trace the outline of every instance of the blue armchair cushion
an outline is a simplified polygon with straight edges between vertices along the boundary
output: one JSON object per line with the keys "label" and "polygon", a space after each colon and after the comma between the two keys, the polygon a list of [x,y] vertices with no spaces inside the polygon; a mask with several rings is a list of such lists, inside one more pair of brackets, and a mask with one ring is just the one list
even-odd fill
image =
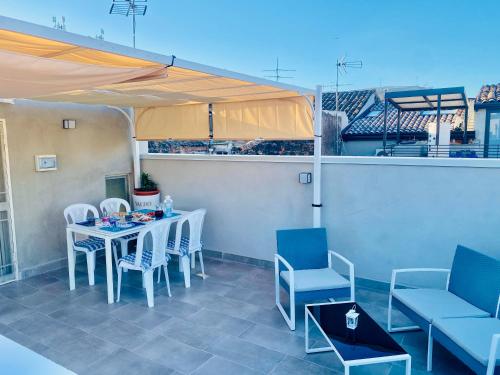
{"label": "blue armchair cushion", "polygon": [[490,313],[493,317],[496,312],[498,300],[500,293],[500,260],[488,256],[458,244],[456,251],[451,271],[450,277],[449,290],[453,293],[470,303]]}
{"label": "blue armchair cushion", "polygon": [[[277,240],[277,253],[287,260],[294,270],[315,269],[328,268],[328,252],[326,232],[325,228],[308,228],[306,229],[298,229],[278,230],[276,234]],[[280,271],[285,268],[280,264]]]}
{"label": "blue armchair cushion", "polygon": [[[301,270],[294,271],[294,284],[296,292],[301,292],[325,290],[343,288],[349,288],[350,284],[349,281],[330,268],[325,268],[321,269]],[[290,271],[281,271],[280,275],[285,282],[290,285]]]}
{"label": "blue armchair cushion", "polygon": [[392,296],[397,299],[402,303],[426,320],[427,322],[431,323],[436,319],[442,318],[467,317],[488,317],[490,314],[467,302],[450,292],[442,289],[395,289]]}
{"label": "blue armchair cushion", "polygon": [[[479,362],[486,366],[488,362],[493,333],[494,334],[500,333],[500,320],[493,318],[460,318],[456,319],[439,319],[434,322],[434,327],[438,329],[471,356]],[[497,350],[496,365],[500,365],[500,350]]]}

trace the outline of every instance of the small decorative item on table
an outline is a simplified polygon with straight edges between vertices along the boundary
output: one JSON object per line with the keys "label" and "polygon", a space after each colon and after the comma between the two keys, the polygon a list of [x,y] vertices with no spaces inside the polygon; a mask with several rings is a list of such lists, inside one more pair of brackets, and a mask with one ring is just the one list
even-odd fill
{"label": "small decorative item on table", "polygon": [[357,328],[358,322],[359,313],[356,312],[356,305],[354,304],[350,310],[345,314],[346,318],[346,325],[348,329],[354,330]]}
{"label": "small decorative item on table", "polygon": [[129,214],[125,215],[125,221],[127,222],[131,222],[133,220],[133,216],[132,214]]}
{"label": "small decorative item on table", "polygon": [[347,332],[347,337],[352,343],[356,342],[356,331],[355,331],[358,325],[359,313],[356,312],[356,305],[354,304],[350,310],[345,314],[346,320],[346,325],[348,333]]}

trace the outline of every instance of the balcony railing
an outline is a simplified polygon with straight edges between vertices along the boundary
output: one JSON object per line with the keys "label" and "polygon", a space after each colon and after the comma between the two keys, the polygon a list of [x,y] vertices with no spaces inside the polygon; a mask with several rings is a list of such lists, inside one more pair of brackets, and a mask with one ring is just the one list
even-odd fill
{"label": "balcony railing", "polygon": [[387,145],[383,151],[384,152],[378,152],[378,155],[383,156],[408,157],[429,157],[452,158],[500,158],[500,145],[482,145],[470,144],[464,145],[460,144],[442,145],[438,146],[422,144],[394,144],[392,145]]}

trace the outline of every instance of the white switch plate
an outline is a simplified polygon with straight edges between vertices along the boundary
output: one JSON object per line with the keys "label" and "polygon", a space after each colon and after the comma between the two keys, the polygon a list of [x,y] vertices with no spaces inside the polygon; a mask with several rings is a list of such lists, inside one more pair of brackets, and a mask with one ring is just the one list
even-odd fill
{"label": "white switch plate", "polygon": [[56,155],[35,155],[35,167],[36,171],[50,171],[57,170],[57,159]]}

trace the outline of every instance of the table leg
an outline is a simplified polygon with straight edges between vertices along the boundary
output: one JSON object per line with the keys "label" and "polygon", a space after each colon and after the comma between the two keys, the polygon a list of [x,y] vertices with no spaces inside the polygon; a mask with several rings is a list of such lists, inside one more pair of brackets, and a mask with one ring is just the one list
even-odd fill
{"label": "table leg", "polygon": [[411,375],[411,357],[409,358],[405,361],[406,363],[406,370],[405,374],[407,375]]}
{"label": "table leg", "polygon": [[69,278],[69,282],[70,290],[74,290],[75,288],[75,257],[73,247],[73,238],[72,231],[68,228],[66,229],[67,239],[67,246],[68,264]]}
{"label": "table leg", "polygon": [[105,249],[106,267],[107,289],[108,300],[108,304],[114,303],[114,297],[113,274],[113,270],[112,247],[112,241],[106,237],[105,242]]}

